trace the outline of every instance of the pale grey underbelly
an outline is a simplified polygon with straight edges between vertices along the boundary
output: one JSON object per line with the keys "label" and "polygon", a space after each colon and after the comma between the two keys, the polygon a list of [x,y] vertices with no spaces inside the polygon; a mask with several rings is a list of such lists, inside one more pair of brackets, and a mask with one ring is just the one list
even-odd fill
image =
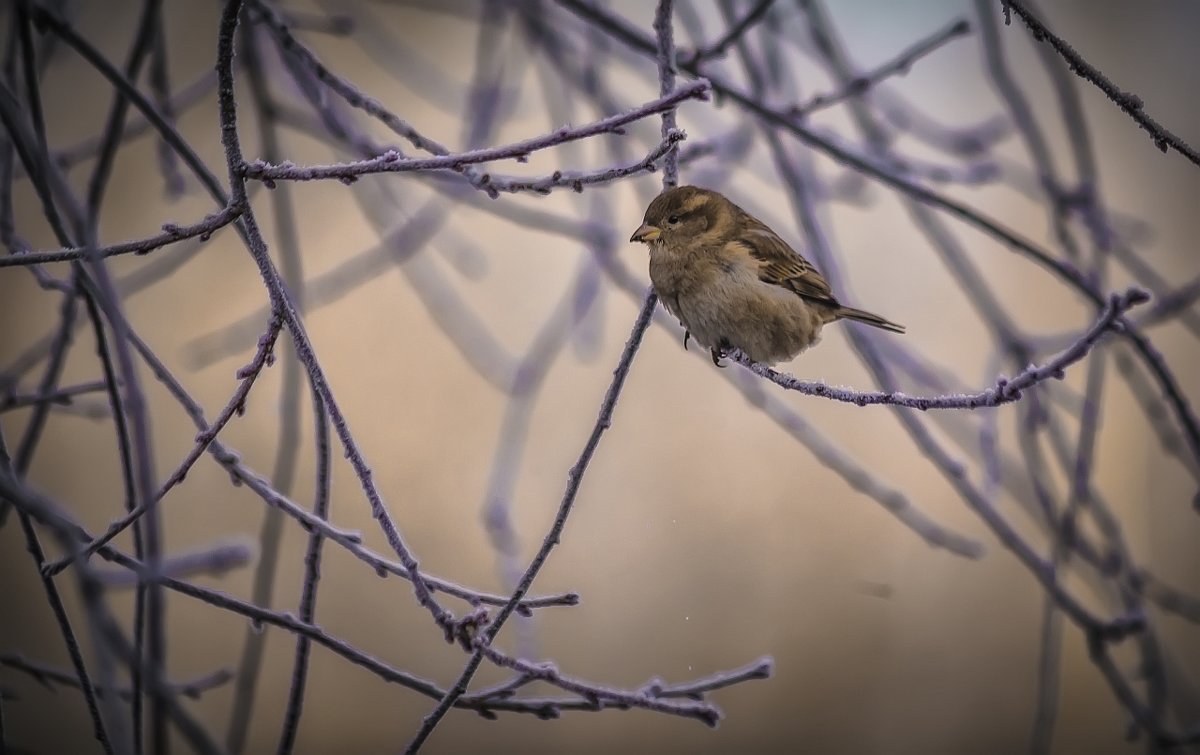
{"label": "pale grey underbelly", "polygon": [[738,280],[734,275],[716,277],[705,285],[663,296],[664,305],[677,317],[695,340],[704,347],[722,349],[733,347],[740,349],[756,362],[773,363],[791,358],[818,341],[824,320],[823,313],[791,291],[759,281]]}

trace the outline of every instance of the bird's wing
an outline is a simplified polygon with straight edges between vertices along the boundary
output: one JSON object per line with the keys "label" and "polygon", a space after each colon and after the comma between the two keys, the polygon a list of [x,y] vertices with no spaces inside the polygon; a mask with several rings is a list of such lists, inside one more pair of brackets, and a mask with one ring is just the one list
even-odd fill
{"label": "bird's wing", "polygon": [[814,267],[767,226],[747,215],[747,230],[738,240],[759,263],[759,278],[765,282],[783,287],[807,299],[834,307],[840,306],[833,294],[828,283]]}

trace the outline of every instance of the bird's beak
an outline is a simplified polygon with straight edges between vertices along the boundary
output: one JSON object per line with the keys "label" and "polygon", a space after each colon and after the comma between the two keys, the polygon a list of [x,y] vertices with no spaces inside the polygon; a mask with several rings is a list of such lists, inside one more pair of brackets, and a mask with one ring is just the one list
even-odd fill
{"label": "bird's beak", "polygon": [[634,232],[630,239],[630,242],[650,242],[659,238],[661,234],[661,229],[647,224],[643,224]]}

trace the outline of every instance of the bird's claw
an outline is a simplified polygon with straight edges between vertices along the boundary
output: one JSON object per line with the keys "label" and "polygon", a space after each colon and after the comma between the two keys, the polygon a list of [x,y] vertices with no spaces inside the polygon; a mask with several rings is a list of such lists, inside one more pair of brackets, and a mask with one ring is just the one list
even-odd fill
{"label": "bird's claw", "polygon": [[685,351],[688,350],[688,342],[690,338],[690,331],[685,329],[685,336],[683,340],[683,344]]}
{"label": "bird's claw", "polygon": [[713,364],[720,368],[726,367],[720,361],[724,356],[724,352],[717,348],[711,348],[710,351],[711,357]]}

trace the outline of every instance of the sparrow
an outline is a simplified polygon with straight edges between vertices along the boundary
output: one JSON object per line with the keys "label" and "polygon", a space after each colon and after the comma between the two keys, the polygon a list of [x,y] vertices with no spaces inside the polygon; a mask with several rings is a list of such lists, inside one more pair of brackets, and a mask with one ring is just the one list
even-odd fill
{"label": "sparrow", "polygon": [[646,210],[643,223],[629,240],[646,244],[649,251],[649,275],[654,288],[667,310],[678,319],[685,330],[684,348],[691,337],[709,350],[716,366],[728,350],[738,348],[753,361],[769,365],[792,358],[819,341],[823,325],[838,319],[850,319],[896,333],[904,333],[906,328],[878,315],[841,304],[822,275],[771,228],[716,191],[688,185],[668,189],[655,198]]}

